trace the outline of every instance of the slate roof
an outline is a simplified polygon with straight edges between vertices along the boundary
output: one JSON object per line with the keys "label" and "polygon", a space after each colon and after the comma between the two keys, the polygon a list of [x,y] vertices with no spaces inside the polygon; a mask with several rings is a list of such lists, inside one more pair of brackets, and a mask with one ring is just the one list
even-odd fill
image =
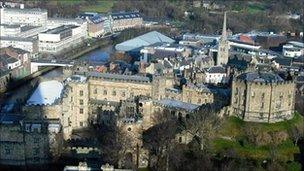
{"label": "slate roof", "polygon": [[135,75],[128,75],[118,74],[106,73],[94,72],[90,72],[89,71],[88,76],[93,77],[97,77],[108,80],[113,80],[113,81],[117,80],[122,81],[141,82],[150,82],[150,78],[145,76]]}
{"label": "slate roof", "polygon": [[241,74],[236,78],[246,81],[253,82],[283,82],[284,80],[278,75],[273,73],[259,72],[249,72]]}
{"label": "slate roof", "polygon": [[212,66],[214,67],[210,67],[207,71],[209,73],[226,73],[226,69],[224,67],[220,66]]}
{"label": "slate roof", "polygon": [[2,54],[1,56],[0,54],[0,63],[4,63],[2,64],[6,65],[17,62],[19,60],[6,54]]}
{"label": "slate roof", "polygon": [[181,101],[170,99],[164,99],[160,100],[156,100],[155,103],[162,105],[169,108],[175,108],[185,110],[190,112],[195,110],[199,108],[199,105],[192,104],[190,103],[186,103]]}
{"label": "slate roof", "polygon": [[280,57],[276,57],[278,58],[274,58],[274,60],[275,62],[281,64],[279,65],[287,66],[291,66],[292,62],[292,58]]}
{"label": "slate roof", "polygon": [[141,16],[139,12],[121,12],[117,13],[114,13],[110,14],[114,21],[115,20],[125,19],[134,18],[140,18]]}

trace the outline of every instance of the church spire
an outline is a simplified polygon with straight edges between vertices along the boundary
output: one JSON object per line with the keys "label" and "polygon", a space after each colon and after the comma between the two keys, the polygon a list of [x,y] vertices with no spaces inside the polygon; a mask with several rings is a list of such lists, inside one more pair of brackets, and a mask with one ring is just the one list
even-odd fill
{"label": "church spire", "polygon": [[223,26],[222,35],[222,39],[225,40],[227,39],[227,35],[226,22],[226,12],[225,10],[224,15]]}

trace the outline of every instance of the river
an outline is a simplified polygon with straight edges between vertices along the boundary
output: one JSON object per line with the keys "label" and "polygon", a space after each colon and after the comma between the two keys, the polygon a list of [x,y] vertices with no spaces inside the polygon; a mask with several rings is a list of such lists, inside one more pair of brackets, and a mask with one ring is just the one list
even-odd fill
{"label": "river", "polygon": [[[6,92],[6,96],[0,97],[0,112],[12,112],[20,112],[21,107],[23,106],[33,91],[34,88],[39,80],[39,78],[46,79],[55,79],[61,77],[63,73],[63,69],[59,66],[58,68],[43,74],[40,76],[21,86],[7,93]],[[99,64],[104,63],[108,61],[110,55],[114,52],[113,47],[112,45],[97,49],[86,54],[77,59],[79,61],[85,61],[91,64]]]}

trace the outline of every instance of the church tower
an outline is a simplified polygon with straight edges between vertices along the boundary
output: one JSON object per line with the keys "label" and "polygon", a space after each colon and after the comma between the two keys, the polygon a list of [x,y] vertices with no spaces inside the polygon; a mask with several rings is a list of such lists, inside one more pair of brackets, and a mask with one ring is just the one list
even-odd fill
{"label": "church tower", "polygon": [[218,52],[216,60],[216,65],[226,65],[228,63],[229,51],[229,46],[227,38],[226,20],[226,12],[224,13],[224,17],[223,26],[222,35],[219,40],[218,48]]}

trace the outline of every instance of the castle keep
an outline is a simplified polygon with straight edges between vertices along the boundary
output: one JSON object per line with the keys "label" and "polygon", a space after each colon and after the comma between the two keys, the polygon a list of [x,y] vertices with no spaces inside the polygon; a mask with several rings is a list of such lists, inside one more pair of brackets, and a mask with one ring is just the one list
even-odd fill
{"label": "castle keep", "polygon": [[267,122],[272,123],[282,121],[293,117],[294,108],[295,86],[294,82],[290,81],[286,81],[282,79],[279,75],[273,73],[259,72],[249,72],[238,75],[233,81],[232,86],[231,103],[232,113],[233,113],[240,118],[246,121],[259,122]]}

